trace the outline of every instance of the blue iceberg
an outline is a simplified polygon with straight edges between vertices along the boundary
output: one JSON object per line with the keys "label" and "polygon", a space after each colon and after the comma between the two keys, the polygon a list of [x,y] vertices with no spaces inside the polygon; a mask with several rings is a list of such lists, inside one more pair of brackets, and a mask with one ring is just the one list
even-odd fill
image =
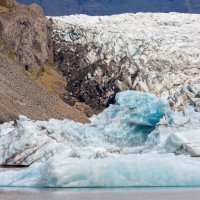
{"label": "blue iceberg", "polygon": [[101,129],[101,133],[102,131],[105,137],[106,135],[111,141],[115,140],[118,144],[118,146],[125,145],[130,147],[142,145],[147,139],[148,135],[152,132],[163,117],[165,117],[169,124],[173,118],[171,116],[172,112],[167,101],[157,98],[154,94],[145,93],[134,91],[127,91],[116,94],[116,104],[111,106],[102,113],[97,116],[94,120],[92,124]]}

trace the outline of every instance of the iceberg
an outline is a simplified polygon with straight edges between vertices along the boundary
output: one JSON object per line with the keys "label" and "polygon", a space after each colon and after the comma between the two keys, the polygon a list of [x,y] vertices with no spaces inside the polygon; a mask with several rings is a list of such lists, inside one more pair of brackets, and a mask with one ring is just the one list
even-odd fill
{"label": "iceberg", "polygon": [[170,109],[168,103],[158,98],[154,95],[139,92],[128,91],[117,94],[116,99],[116,104],[111,106],[102,113],[92,119],[91,124],[87,124],[85,125],[68,120],[59,120],[51,119],[47,122],[43,121],[32,121],[21,115],[16,126],[14,122],[6,123],[0,126],[0,153],[0,164],[7,165],[30,165],[36,162],[44,162],[56,154],[65,153],[70,154],[72,148],[99,147],[112,152],[127,147],[131,148],[143,145],[146,141],[150,133],[155,129],[156,125],[163,117],[167,118],[167,121],[170,121]]}
{"label": "iceberg", "polygon": [[200,156],[200,113],[196,112],[191,108],[181,112],[173,112],[170,108],[168,101],[158,98],[152,94],[133,91],[126,91],[116,95],[115,104],[110,106],[100,114],[91,118],[91,124],[82,124],[67,120],[32,121],[21,115],[17,123],[11,122],[0,125],[0,163],[4,165],[31,165],[23,171],[11,171],[0,173],[0,186],[50,187],[114,187],[147,186],[200,186],[200,175],[199,171],[200,163],[200,158],[193,158]]}
{"label": "iceberg", "polygon": [[200,174],[199,170],[200,166],[200,160],[185,156],[176,156],[172,154],[135,154],[137,155],[124,156],[120,156],[116,158],[92,159],[81,158],[83,159],[75,158],[55,158],[43,164],[36,164],[25,170],[19,172],[9,171],[0,174],[0,185],[5,186],[39,187],[123,187],[146,186],[200,186]]}

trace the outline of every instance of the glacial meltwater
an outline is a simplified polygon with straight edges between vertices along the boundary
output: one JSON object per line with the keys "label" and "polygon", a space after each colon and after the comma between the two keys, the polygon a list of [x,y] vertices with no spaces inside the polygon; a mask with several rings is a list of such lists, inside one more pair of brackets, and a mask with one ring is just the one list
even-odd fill
{"label": "glacial meltwater", "polygon": [[17,123],[11,122],[0,125],[0,164],[15,165],[31,165],[28,168],[20,171],[8,171],[0,173],[0,186],[5,187],[17,186],[18,187],[35,187],[39,188],[50,187],[54,188],[101,187],[169,187],[177,186],[182,187],[195,187],[200,186],[200,142],[200,114],[189,107],[185,111],[173,112],[170,108],[168,101],[158,98],[154,95],[146,93],[131,91],[126,91],[116,95],[116,103],[108,108],[100,114],[91,118],[91,123],[86,125],[68,120],[61,120],[51,119],[48,121],[32,121],[21,115]]}

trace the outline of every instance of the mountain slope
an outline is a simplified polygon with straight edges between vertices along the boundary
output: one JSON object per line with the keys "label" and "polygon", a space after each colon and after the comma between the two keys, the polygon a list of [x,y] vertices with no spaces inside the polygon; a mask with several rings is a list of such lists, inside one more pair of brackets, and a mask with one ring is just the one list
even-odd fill
{"label": "mountain slope", "polygon": [[198,0],[140,0],[84,0],[18,0],[18,2],[26,4],[35,3],[41,5],[45,11],[45,14],[51,16],[58,16],[74,14],[78,14],[83,13],[81,14],[96,15],[107,15],[123,13],[147,12],[173,12],[196,13],[200,13],[200,1]]}
{"label": "mountain slope", "polygon": [[2,122],[16,119],[20,115],[25,115],[34,120],[39,120],[53,118],[67,118],[82,122],[87,122],[86,116],[82,113],[71,107],[61,100],[59,93],[65,85],[62,75],[57,72],[53,62],[53,50],[50,31],[50,26],[40,7],[36,5],[26,6],[15,4],[14,0],[11,1],[3,0],[0,3],[0,83],[0,123]]}

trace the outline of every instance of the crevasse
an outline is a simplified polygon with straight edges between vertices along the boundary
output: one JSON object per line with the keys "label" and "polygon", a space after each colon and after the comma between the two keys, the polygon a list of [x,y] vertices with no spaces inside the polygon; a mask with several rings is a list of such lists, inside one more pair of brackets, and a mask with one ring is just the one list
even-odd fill
{"label": "crevasse", "polygon": [[12,122],[4,124],[0,126],[0,149],[2,153],[0,156],[0,162],[3,163],[7,162],[13,164],[32,164],[29,168],[18,172],[12,171],[0,173],[0,186],[7,186],[50,187],[104,187],[149,186],[200,186],[200,174],[199,170],[200,164],[200,159],[195,157],[200,156],[200,114],[195,112],[190,108],[183,112],[176,113],[171,110],[167,101],[158,98],[151,94],[132,91],[126,91],[116,95],[116,103],[97,116],[93,117],[90,124],[85,125],[67,120],[63,121],[52,119],[47,122],[41,121],[33,121],[21,116],[16,127]]}

